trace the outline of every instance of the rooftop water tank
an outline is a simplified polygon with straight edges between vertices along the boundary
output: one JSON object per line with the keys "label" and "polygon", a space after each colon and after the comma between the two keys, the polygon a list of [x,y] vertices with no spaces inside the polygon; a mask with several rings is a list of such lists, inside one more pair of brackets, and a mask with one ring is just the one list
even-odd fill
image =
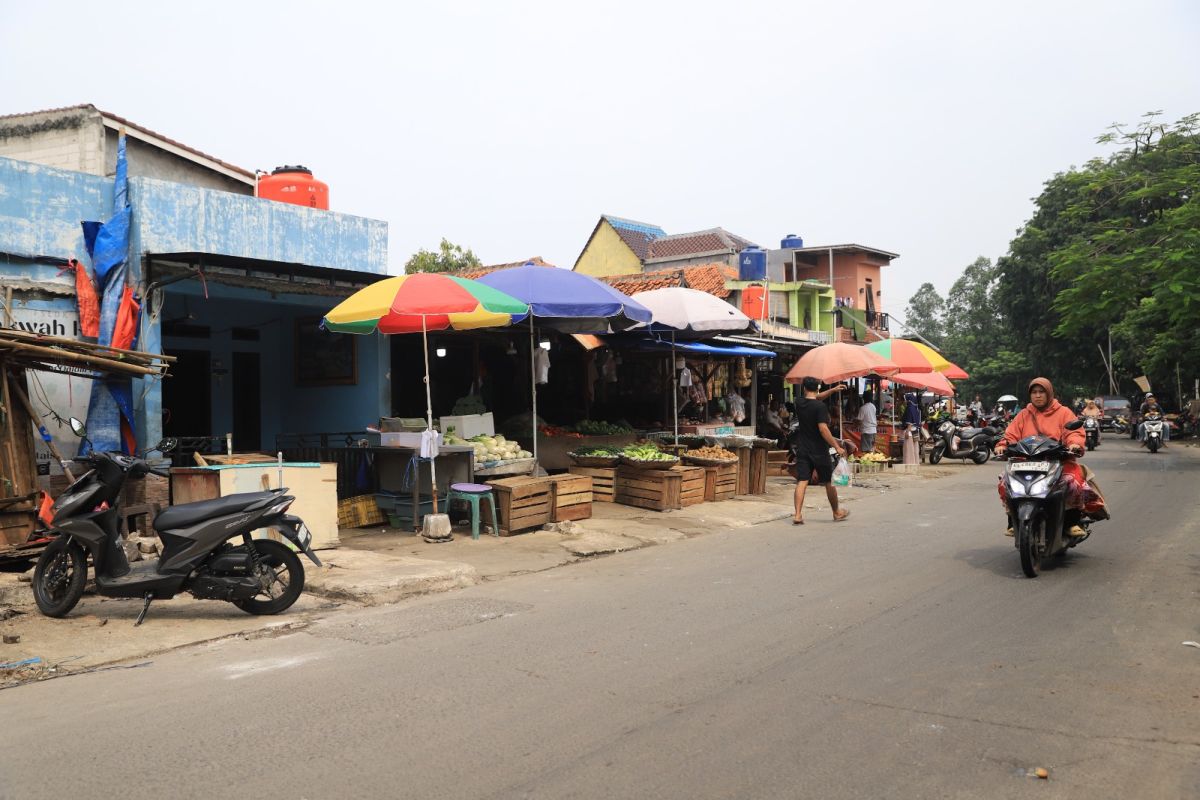
{"label": "rooftop water tank", "polygon": [[804,247],[803,239],[801,237],[794,234],[789,234],[781,240],[781,249],[799,249]]}
{"label": "rooftop water tank", "polygon": [[311,170],[303,166],[285,166],[275,168],[270,175],[259,176],[257,193],[257,197],[325,210],[329,210],[328,185],[314,178]]}
{"label": "rooftop water tank", "polygon": [[739,253],[739,279],[743,281],[760,281],[765,279],[767,274],[767,252],[757,247],[748,247]]}

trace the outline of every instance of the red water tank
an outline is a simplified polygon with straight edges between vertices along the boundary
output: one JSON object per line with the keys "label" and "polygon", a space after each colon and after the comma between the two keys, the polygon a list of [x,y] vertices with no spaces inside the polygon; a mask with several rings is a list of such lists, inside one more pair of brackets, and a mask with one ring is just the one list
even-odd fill
{"label": "red water tank", "polygon": [[752,320],[763,320],[769,318],[768,309],[769,300],[766,287],[761,286],[749,286],[742,289],[741,297],[743,313]]}
{"label": "red water tank", "polygon": [[257,197],[325,210],[329,210],[328,185],[314,178],[311,171],[303,166],[285,166],[275,168],[270,175],[261,175],[258,180]]}

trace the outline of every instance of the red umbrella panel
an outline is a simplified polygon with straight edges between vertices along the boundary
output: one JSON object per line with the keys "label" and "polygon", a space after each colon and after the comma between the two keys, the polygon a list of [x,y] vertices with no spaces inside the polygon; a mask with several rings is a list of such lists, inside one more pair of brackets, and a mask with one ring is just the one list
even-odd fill
{"label": "red umbrella panel", "polygon": [[955,389],[943,373],[935,372],[925,373],[897,373],[889,376],[889,380],[902,385],[929,391],[939,396],[951,396],[955,394]]}
{"label": "red umbrella panel", "polygon": [[949,367],[939,371],[942,375],[951,380],[965,380],[969,378],[969,374],[956,364],[951,363]]}

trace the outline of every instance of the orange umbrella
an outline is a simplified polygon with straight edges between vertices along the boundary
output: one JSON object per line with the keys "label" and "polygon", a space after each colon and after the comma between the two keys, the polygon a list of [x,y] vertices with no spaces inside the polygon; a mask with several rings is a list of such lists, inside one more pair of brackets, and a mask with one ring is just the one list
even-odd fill
{"label": "orange umbrella", "polygon": [[965,380],[969,378],[969,374],[960,367],[955,364],[951,363],[950,366],[938,371],[945,377],[952,380]]}
{"label": "orange umbrella", "polygon": [[844,343],[831,343],[817,347],[804,354],[787,373],[786,380],[791,383],[799,383],[808,375],[828,384],[851,378],[863,377],[872,374],[886,376],[898,372],[900,367],[863,346]]}

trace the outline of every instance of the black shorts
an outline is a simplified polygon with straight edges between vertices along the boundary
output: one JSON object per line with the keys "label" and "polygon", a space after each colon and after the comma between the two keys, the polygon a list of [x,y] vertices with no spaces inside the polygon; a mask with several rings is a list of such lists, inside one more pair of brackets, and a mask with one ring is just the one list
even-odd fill
{"label": "black shorts", "polygon": [[814,485],[825,485],[831,482],[834,465],[830,457],[816,458],[802,452],[795,455],[795,462],[792,468],[792,473],[798,482],[806,480]]}

